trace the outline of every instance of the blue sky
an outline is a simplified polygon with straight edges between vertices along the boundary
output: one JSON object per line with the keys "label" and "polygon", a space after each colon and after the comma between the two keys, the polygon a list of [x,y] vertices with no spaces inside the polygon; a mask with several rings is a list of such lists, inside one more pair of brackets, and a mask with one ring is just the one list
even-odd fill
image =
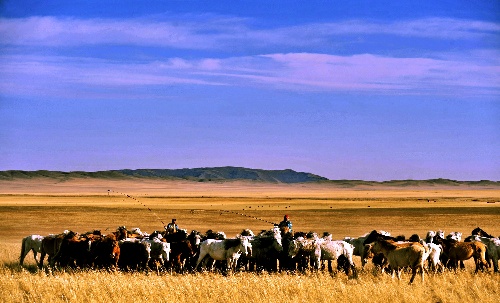
{"label": "blue sky", "polygon": [[290,169],[314,173],[332,179],[353,179],[376,180],[445,178],[461,180],[500,180],[500,2],[496,1],[255,1],[148,1],[147,5],[140,1],[20,1],[0,2],[0,170],[33,170],[92,171],[131,168],[185,168],[223,166],[238,166],[266,169]]}

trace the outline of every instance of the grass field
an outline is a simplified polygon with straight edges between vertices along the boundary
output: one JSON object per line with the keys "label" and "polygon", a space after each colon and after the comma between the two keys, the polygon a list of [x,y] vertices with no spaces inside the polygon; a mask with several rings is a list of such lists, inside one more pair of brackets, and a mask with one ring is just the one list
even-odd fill
{"label": "grass field", "polygon": [[303,275],[238,273],[228,277],[215,274],[178,275],[162,274],[83,272],[74,273],[60,272],[48,274],[36,272],[32,255],[28,255],[25,270],[17,264],[20,250],[20,240],[27,235],[59,233],[66,229],[83,232],[99,229],[105,232],[115,230],[118,226],[137,227],[148,232],[158,229],[175,217],[181,228],[204,232],[210,229],[224,232],[232,237],[246,227],[256,231],[273,227],[267,222],[279,222],[285,214],[289,214],[293,222],[295,231],[331,232],[334,239],[360,236],[374,229],[384,229],[395,235],[403,234],[407,236],[416,233],[423,237],[428,230],[460,231],[466,236],[477,226],[496,236],[500,235],[500,190],[495,188],[445,187],[419,188],[349,188],[320,184],[296,185],[234,182],[218,183],[142,181],[90,180],[76,180],[56,183],[50,180],[0,181],[0,302],[260,302],[331,302],[339,300],[354,302],[457,302],[469,301],[497,302],[500,294],[500,275],[492,272],[473,274],[473,264],[468,260],[466,272],[427,275],[423,285],[418,278],[413,286],[408,286],[409,275],[404,275],[401,282],[373,272],[370,264],[355,281],[342,274],[307,274]]}

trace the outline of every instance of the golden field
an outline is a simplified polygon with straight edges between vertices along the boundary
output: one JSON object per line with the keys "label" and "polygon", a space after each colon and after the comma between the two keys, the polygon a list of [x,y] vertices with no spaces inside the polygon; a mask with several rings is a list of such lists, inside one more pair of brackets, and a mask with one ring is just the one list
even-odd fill
{"label": "golden field", "polygon": [[[113,231],[119,226],[138,227],[148,232],[159,229],[175,217],[181,228],[204,232],[209,229],[225,232],[230,238],[246,227],[255,231],[272,228],[271,222],[279,222],[285,214],[289,214],[296,231],[331,232],[334,239],[360,236],[374,229],[384,229],[395,235],[403,234],[407,236],[416,233],[423,238],[428,230],[460,231],[466,236],[477,226],[496,236],[500,236],[500,189],[493,187],[466,186],[450,187],[391,187],[375,186],[339,187],[326,183],[304,184],[274,184],[254,182],[220,182],[166,181],[150,179],[124,180],[79,179],[60,181],[48,179],[0,180],[0,302],[243,302],[333,302],[339,300],[350,302],[455,302],[469,301],[497,302],[500,294],[500,274],[486,273],[473,274],[473,263],[466,261],[467,272],[427,275],[424,284],[417,278],[413,286],[407,285],[410,276],[404,274],[401,283],[385,275],[376,274],[370,265],[359,273],[359,279],[349,279],[341,273],[331,276],[327,273],[293,274],[263,274],[239,273],[226,277],[216,274],[191,274],[185,275],[129,273],[81,272],[76,273],[56,272],[48,275],[36,271],[32,255],[27,256],[25,270],[17,264],[22,237],[32,234],[59,233],[66,229],[83,232],[99,229],[104,232]],[[359,256],[354,259],[359,266]]]}

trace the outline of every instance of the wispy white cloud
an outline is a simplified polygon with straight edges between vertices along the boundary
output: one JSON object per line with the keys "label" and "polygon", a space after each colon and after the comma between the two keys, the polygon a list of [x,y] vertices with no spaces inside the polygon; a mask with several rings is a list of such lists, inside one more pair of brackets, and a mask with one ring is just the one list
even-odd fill
{"label": "wispy white cloud", "polygon": [[192,87],[211,86],[222,86],[259,87],[300,91],[367,92],[374,94],[422,94],[472,96],[483,94],[496,95],[500,94],[500,66],[496,64],[483,64],[482,57],[488,53],[492,56],[500,57],[497,51],[483,51],[475,62],[469,56],[465,58],[456,56],[449,60],[424,58],[405,58],[385,57],[369,54],[345,56],[311,53],[284,53],[217,59],[211,58],[191,60],[176,58],[160,61],[123,63],[89,58],[48,57],[32,56],[1,56],[0,94],[27,94],[50,95],[50,91],[57,89],[70,92],[77,90],[81,93],[99,91],[116,93],[125,87],[127,95],[130,91],[145,92],[147,87],[158,86],[188,85]]}
{"label": "wispy white cloud", "polygon": [[0,19],[0,43],[6,45],[35,45],[58,46],[93,45],[107,44],[153,46],[187,49],[218,49],[234,46],[250,48],[254,47],[318,45],[341,35],[371,35],[380,34],[410,37],[421,37],[447,39],[466,39],[496,37],[500,32],[500,24],[480,21],[436,18],[389,22],[373,22],[356,20],[328,23],[303,24],[294,26],[262,29],[249,27],[247,20],[234,18],[222,18],[218,19],[213,16],[198,16],[197,22],[183,20],[178,18],[173,21],[167,21],[160,19],[80,19],[45,16],[14,19]]}

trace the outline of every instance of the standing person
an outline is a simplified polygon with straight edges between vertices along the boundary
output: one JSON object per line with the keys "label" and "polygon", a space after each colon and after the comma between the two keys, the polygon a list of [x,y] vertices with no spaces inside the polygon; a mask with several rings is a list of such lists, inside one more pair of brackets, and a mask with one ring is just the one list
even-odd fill
{"label": "standing person", "polygon": [[168,224],[165,228],[165,230],[167,231],[167,235],[168,234],[176,233],[179,229],[178,225],[176,223],[176,219],[172,219],[172,222]]}
{"label": "standing person", "polygon": [[292,233],[292,223],[290,220],[288,215],[286,214],[284,217],[283,221],[280,222],[279,225],[278,225],[282,233],[282,234],[291,233]]}

